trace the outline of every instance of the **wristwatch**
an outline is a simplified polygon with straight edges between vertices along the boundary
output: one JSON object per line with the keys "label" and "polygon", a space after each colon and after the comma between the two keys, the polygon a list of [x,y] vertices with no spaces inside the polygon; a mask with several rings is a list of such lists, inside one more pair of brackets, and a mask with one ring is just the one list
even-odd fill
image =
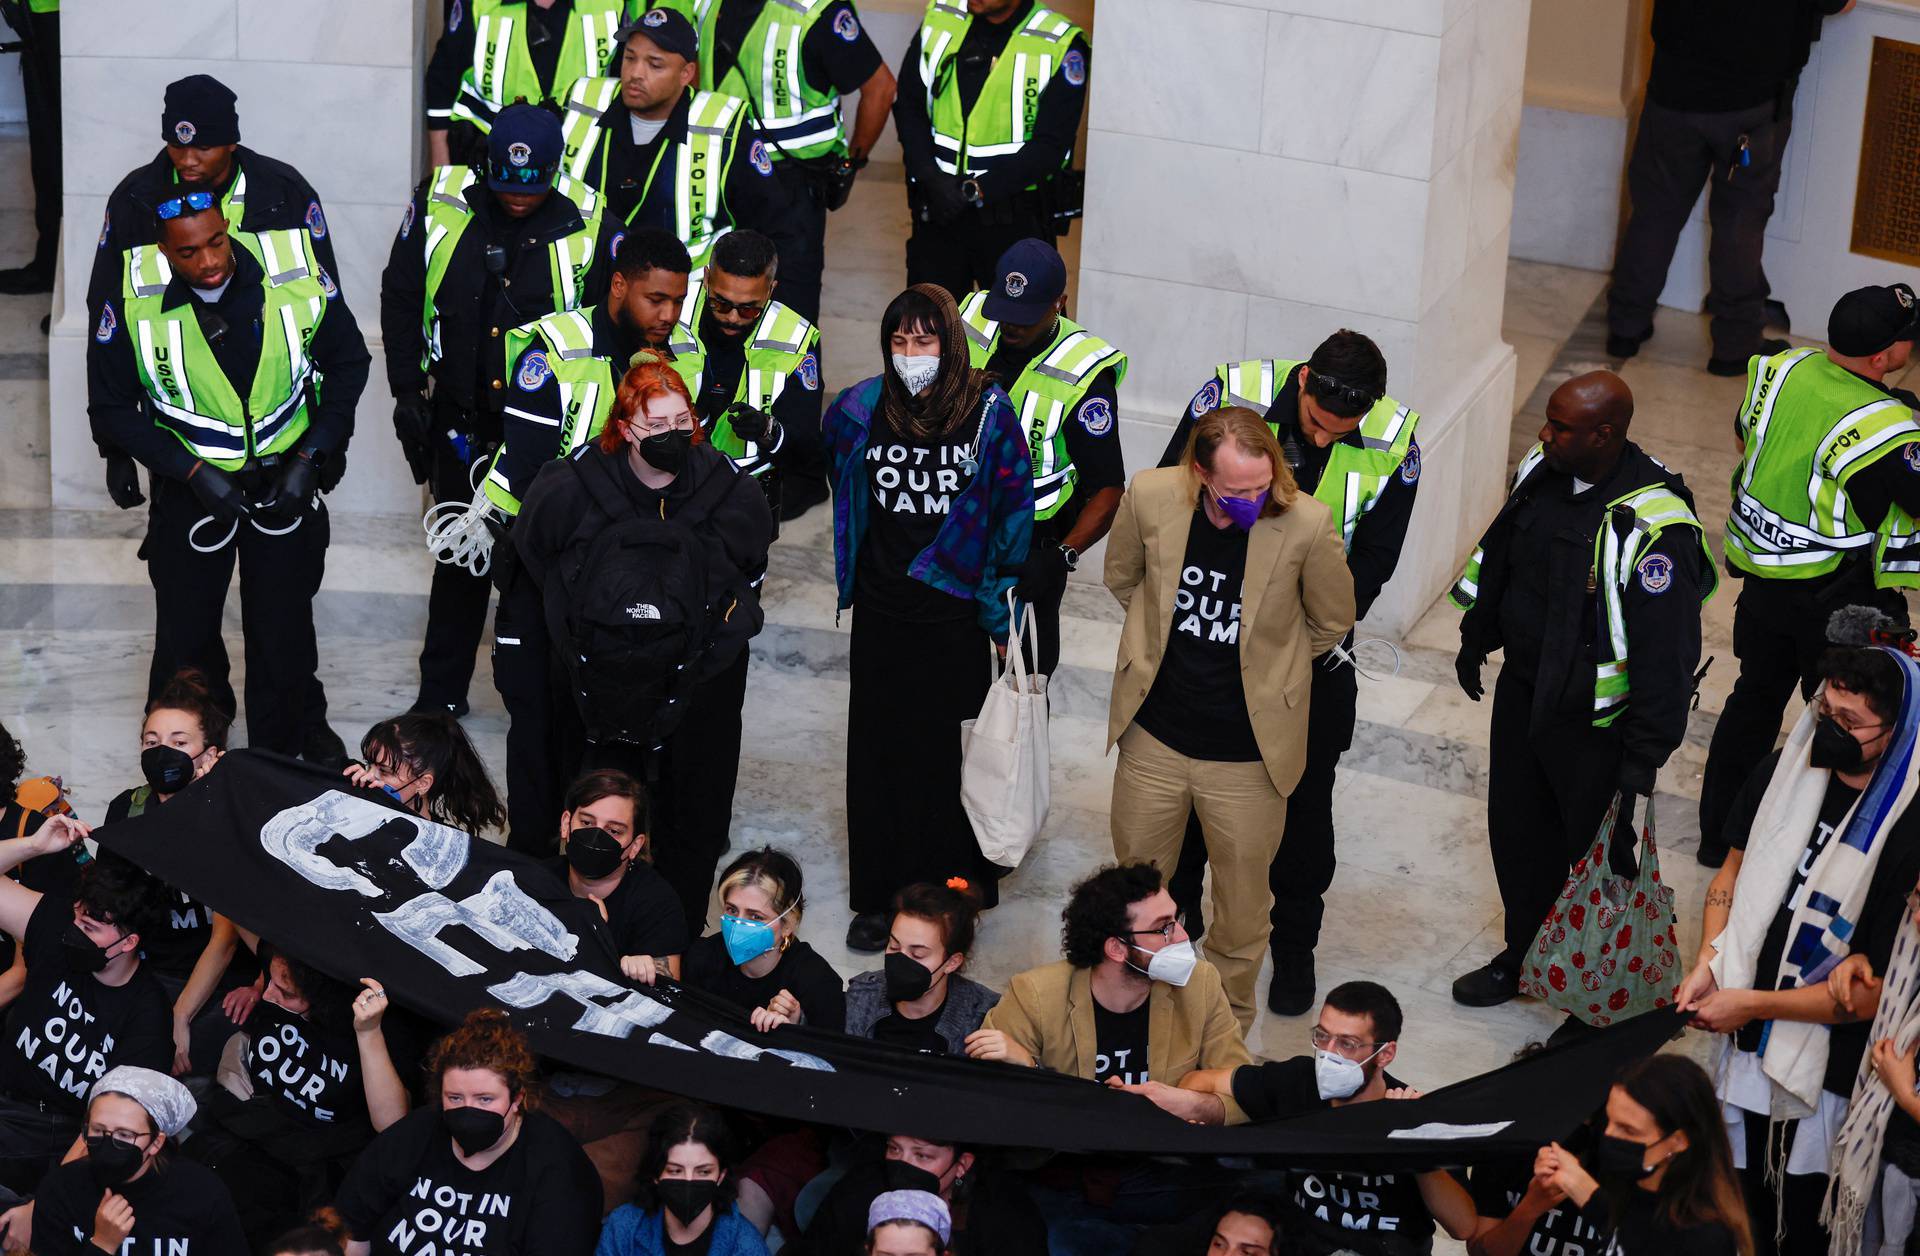
{"label": "wristwatch", "polygon": [[1080,555],[1078,551],[1063,542],[1059,548],[1066,567],[1069,572],[1076,571]]}

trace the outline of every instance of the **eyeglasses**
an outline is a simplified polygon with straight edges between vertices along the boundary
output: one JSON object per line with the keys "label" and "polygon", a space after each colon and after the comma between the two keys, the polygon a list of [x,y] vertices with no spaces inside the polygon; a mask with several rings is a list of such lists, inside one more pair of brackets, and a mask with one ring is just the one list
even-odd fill
{"label": "eyeglasses", "polygon": [[1885,727],[1886,721],[1851,722],[1852,716],[1843,717],[1831,707],[1826,697],[1823,695],[1817,700],[1816,711],[1818,715],[1831,719],[1844,731],[1850,734],[1855,734],[1869,729]]}
{"label": "eyeglasses", "polygon": [[1322,400],[1357,408],[1369,408],[1378,401],[1378,396],[1370,390],[1360,388],[1330,376],[1308,369],[1308,388],[1311,393]]}
{"label": "eyeglasses", "polygon": [[197,213],[204,212],[212,208],[215,202],[214,194],[208,192],[201,191],[189,193],[160,203],[156,208],[156,217],[162,221],[169,221],[177,218],[188,212]]}
{"label": "eyeglasses", "polygon": [[709,308],[717,313],[738,317],[744,320],[757,320],[763,315],[767,307],[766,302],[761,302],[741,304],[728,301],[709,291],[707,301]]}
{"label": "eyeglasses", "polygon": [[654,416],[637,416],[631,422],[634,430],[642,435],[652,435],[677,430],[691,430],[694,426],[694,418],[691,410],[684,410],[677,414],[663,418]]}
{"label": "eyeglasses", "polygon": [[499,182],[528,187],[545,187],[551,184],[555,171],[554,166],[516,166],[489,163],[490,179]]}
{"label": "eyeglasses", "polygon": [[1361,1040],[1347,1035],[1333,1035],[1317,1026],[1311,1032],[1311,1043],[1316,1050],[1325,1050],[1330,1046],[1340,1054],[1347,1055],[1366,1052],[1370,1049],[1384,1044]]}
{"label": "eyeglasses", "polygon": [[1181,927],[1178,919],[1176,918],[1157,928],[1140,930],[1129,930],[1124,932],[1129,936],[1159,935],[1164,940],[1170,941],[1175,931]]}
{"label": "eyeglasses", "polygon": [[112,1129],[90,1123],[84,1130],[86,1138],[105,1138],[139,1147],[143,1140],[152,1138],[155,1134],[148,1132],[137,1132],[120,1129]]}

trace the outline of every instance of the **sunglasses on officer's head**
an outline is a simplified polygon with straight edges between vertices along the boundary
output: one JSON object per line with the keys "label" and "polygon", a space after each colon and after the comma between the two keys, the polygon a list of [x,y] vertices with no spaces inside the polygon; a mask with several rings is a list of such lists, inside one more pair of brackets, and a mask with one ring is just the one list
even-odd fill
{"label": "sunglasses on officer's head", "polygon": [[214,204],[214,196],[211,192],[197,191],[162,202],[156,208],[157,218],[162,221],[169,221],[177,218],[188,212],[199,213],[211,209]]}
{"label": "sunglasses on officer's head", "polygon": [[1321,400],[1356,408],[1369,408],[1380,399],[1372,391],[1360,388],[1320,372],[1308,370],[1308,391]]}
{"label": "sunglasses on officer's head", "polygon": [[494,181],[523,186],[548,186],[552,181],[556,169],[551,166],[513,166],[490,163],[490,175]]}

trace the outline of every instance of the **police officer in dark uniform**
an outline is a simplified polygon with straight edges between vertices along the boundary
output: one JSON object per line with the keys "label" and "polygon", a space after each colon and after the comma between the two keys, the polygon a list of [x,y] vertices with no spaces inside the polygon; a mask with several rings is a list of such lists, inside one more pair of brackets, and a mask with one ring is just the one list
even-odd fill
{"label": "police officer in dark uniform", "polygon": [[1486,1007],[1513,999],[1529,946],[1579,852],[1591,843],[1615,793],[1623,795],[1622,824],[1636,797],[1651,796],[1658,770],[1684,736],[1700,652],[1700,606],[1717,579],[1683,480],[1626,438],[1634,403],[1620,377],[1598,370],[1569,380],[1550,395],[1539,444],[1520,461],[1511,495],[1490,526],[1453,591],[1454,602],[1465,608],[1456,671],[1462,690],[1475,702],[1482,697],[1481,671],[1488,653],[1504,651],[1490,719],[1488,837],[1506,920],[1504,950],[1452,984],[1456,1003]]}
{"label": "police officer in dark uniform", "polygon": [[[600,224],[597,195],[578,185],[554,186],[561,150],[559,120],[536,106],[516,103],[499,112],[489,136],[487,168],[440,167],[419,185],[406,212],[382,279],[381,316],[388,382],[396,399],[394,427],[417,483],[429,483],[436,502],[468,502],[476,496],[475,471],[500,441],[507,397],[505,333],[555,310],[587,304]],[[486,615],[490,581],[467,566],[437,561],[433,573],[415,709],[466,714],[468,688]]]}
{"label": "police officer in dark uniform", "polygon": [[[1418,416],[1386,398],[1388,366],[1376,344],[1364,334],[1342,329],[1323,341],[1304,364],[1230,363],[1199,388],[1172,434],[1159,466],[1181,462],[1194,420],[1222,404],[1263,404],[1252,377],[1277,367],[1265,413],[1299,488],[1328,502],[1346,546],[1347,565],[1354,579],[1356,618],[1364,617],[1397,567],[1417,494],[1422,456],[1413,432]],[[1351,745],[1356,719],[1357,677],[1351,660],[1331,652],[1314,661],[1310,692],[1306,767],[1288,802],[1284,836],[1270,869],[1273,968],[1267,1004],[1276,1015],[1299,1015],[1313,1007],[1316,988],[1314,958],[1324,913],[1324,896],[1336,872],[1333,795],[1339,759]],[[1208,862],[1199,819],[1191,815],[1179,865],[1169,887],[1188,922],[1200,922],[1202,877]]]}
{"label": "police officer in dark uniform", "polygon": [[306,746],[317,656],[311,603],[322,579],[329,530],[327,512],[315,495],[337,484],[371,360],[354,319],[304,229],[263,232],[254,243],[266,261],[232,242],[216,188],[188,183],[154,207],[156,243],[127,251],[121,292],[101,303],[89,355],[89,411],[96,441],[137,458],[152,474],[153,499],[147,537],[141,549],[156,593],[155,687],[182,665],[201,668],[215,694],[229,694],[221,616],[237,556],[246,647],[246,712],[249,746],[293,755]]}

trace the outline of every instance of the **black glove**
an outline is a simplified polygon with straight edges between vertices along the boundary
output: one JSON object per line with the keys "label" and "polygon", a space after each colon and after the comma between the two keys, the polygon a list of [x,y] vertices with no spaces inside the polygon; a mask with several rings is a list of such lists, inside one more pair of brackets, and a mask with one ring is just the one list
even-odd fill
{"label": "black glove", "polygon": [[925,181],[926,202],[930,220],[937,224],[947,224],[958,220],[970,205],[961,191],[961,178],[937,173]]}
{"label": "black glove", "polygon": [[270,498],[255,508],[255,513],[269,521],[289,523],[309,512],[312,508],[319,477],[319,467],[313,456],[304,450],[291,454],[284,463]]}
{"label": "black glove", "polygon": [[418,394],[409,394],[396,399],[393,418],[394,428],[416,485],[426,483],[430,475],[432,463],[431,407],[426,398]]}
{"label": "black glove", "polygon": [[1456,657],[1455,666],[1457,680],[1462,691],[1472,701],[1479,702],[1484,694],[1481,672],[1486,655],[1463,645]]}
{"label": "black glove", "polygon": [[744,440],[759,445],[776,445],[782,427],[770,414],[741,402],[736,402],[727,409],[726,416],[735,434]]}
{"label": "black glove", "polygon": [[217,523],[228,523],[236,517],[249,515],[251,510],[244,493],[230,475],[212,464],[201,461],[195,463],[188,475],[186,482]]}
{"label": "black glove", "polygon": [[118,452],[108,456],[105,466],[107,492],[114,504],[121,509],[130,509],[142,504],[146,501],[141,489],[137,465],[130,455]]}
{"label": "black glove", "polygon": [[1065,553],[1059,544],[1043,542],[1030,548],[1028,556],[1021,570],[1021,577],[1013,591],[1015,598],[1030,605],[1038,603],[1066,584],[1069,573]]}
{"label": "black glove", "polygon": [[1633,796],[1651,797],[1654,791],[1657,773],[1657,769],[1623,759],[1618,772],[1618,788],[1627,799],[1630,807]]}

